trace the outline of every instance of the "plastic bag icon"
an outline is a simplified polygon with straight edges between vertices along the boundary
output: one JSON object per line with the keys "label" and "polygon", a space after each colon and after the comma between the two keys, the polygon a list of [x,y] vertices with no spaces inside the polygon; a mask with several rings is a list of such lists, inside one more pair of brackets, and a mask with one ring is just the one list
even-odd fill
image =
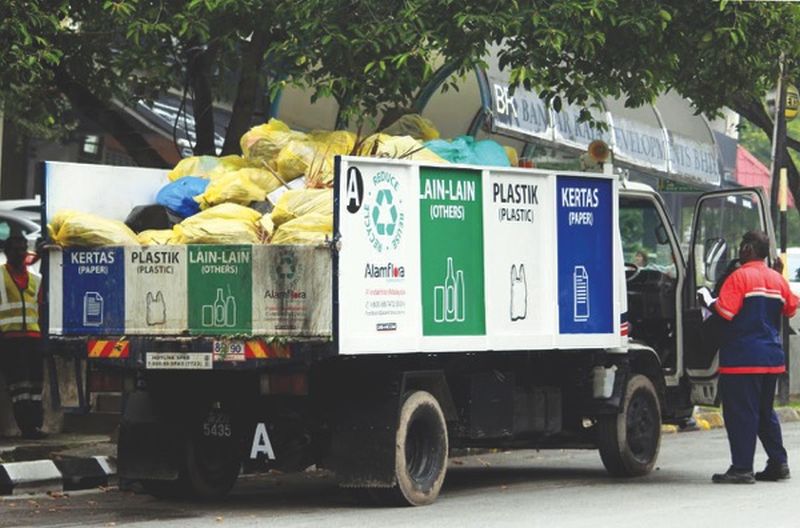
{"label": "plastic bag icon", "polygon": [[511,321],[524,320],[527,316],[527,282],[524,264],[520,264],[518,269],[516,265],[512,265],[510,273],[511,288],[510,315]]}
{"label": "plastic bag icon", "polygon": [[146,298],[146,321],[149,326],[163,324],[166,322],[166,307],[162,292],[158,291],[155,295],[151,292],[148,292]]}

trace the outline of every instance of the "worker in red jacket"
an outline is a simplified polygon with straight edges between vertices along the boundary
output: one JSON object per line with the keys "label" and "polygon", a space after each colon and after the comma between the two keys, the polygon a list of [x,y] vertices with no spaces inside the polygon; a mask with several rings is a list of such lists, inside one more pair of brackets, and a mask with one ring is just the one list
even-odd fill
{"label": "worker in red jacket", "polygon": [[[713,475],[713,483],[753,483],[757,480],[773,481],[787,479],[790,475],[786,451],[783,445],[780,424],[773,406],[778,375],[785,372],[785,361],[781,338],[781,317],[793,317],[799,301],[781,274],[766,265],[765,260],[769,254],[769,238],[763,231],[751,231],[744,234],[739,250],[740,267],[725,279],[717,299],[712,305],[718,315],[727,321],[719,352],[719,383],[725,423],[731,451],[732,463],[727,472]],[[768,456],[766,469],[753,475],[753,463],[757,437],[761,442]]]}

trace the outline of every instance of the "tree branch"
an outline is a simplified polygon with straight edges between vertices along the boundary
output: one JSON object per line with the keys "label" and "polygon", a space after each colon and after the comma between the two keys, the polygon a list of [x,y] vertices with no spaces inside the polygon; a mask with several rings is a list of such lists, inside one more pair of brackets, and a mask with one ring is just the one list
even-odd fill
{"label": "tree branch", "polygon": [[259,74],[263,63],[264,55],[267,45],[267,34],[261,30],[256,30],[253,34],[243,53],[240,69],[240,76],[235,99],[221,155],[236,154],[241,154],[240,137],[249,129],[256,105],[257,93],[259,86]]}
{"label": "tree branch", "polygon": [[189,80],[193,93],[193,100],[192,104],[195,123],[196,144],[194,146],[194,155],[216,155],[214,140],[214,134],[213,95],[211,87],[211,71],[215,52],[213,48],[199,49],[195,48],[189,54],[187,69]]}

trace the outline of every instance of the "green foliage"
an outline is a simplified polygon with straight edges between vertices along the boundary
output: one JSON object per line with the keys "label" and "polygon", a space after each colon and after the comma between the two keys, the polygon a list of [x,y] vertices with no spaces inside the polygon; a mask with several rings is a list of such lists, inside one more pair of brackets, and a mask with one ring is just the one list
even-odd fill
{"label": "green foliage", "polygon": [[[758,98],[776,79],[778,54],[785,51],[791,63],[800,56],[800,7],[790,3],[722,2],[625,2],[621,0],[562,0],[555,2],[412,0],[377,2],[373,0],[107,0],[83,2],[64,0],[6,0],[0,10],[0,41],[13,43],[0,59],[0,103],[9,117],[33,126],[53,128],[66,122],[69,105],[64,96],[63,78],[77,81],[101,100],[152,100],[166,91],[206,88],[213,100],[230,102],[237,99],[249,64],[257,64],[258,90],[244,91],[251,102],[265,92],[272,96],[289,83],[311,87],[315,98],[334,97],[340,105],[340,122],[360,123],[409,110],[420,87],[445,63],[458,73],[465,74],[485,59],[488,47],[501,42],[500,65],[509,68],[512,82],[537,91],[557,109],[566,104],[593,105],[603,96],[624,96],[628,106],[640,106],[670,88],[692,100],[698,111],[711,113],[734,100]],[[458,81],[452,78],[446,88],[454,88]]]}

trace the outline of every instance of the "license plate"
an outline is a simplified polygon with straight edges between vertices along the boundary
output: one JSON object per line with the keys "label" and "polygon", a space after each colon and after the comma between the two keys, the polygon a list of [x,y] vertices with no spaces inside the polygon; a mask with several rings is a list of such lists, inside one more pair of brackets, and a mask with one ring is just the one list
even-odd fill
{"label": "license plate", "polygon": [[243,341],[227,340],[217,340],[213,342],[213,355],[214,361],[245,361],[245,344]]}
{"label": "license plate", "polygon": [[146,358],[146,369],[179,369],[204,370],[213,368],[212,353],[147,353]]}

